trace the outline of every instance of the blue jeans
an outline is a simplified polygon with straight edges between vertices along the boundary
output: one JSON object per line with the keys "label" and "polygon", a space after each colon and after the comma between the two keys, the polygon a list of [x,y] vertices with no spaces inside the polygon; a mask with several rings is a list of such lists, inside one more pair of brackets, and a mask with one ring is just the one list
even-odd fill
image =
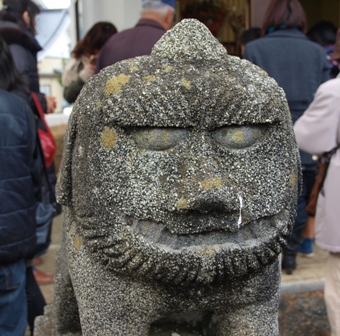
{"label": "blue jeans", "polygon": [[26,278],[26,266],[24,260],[21,260],[13,264],[5,265],[0,266],[0,336],[24,336],[27,324],[27,304],[25,288]]}
{"label": "blue jeans", "polygon": [[308,215],[305,209],[307,205],[312,188],[314,184],[315,178],[315,171],[311,170],[303,170],[303,185],[302,192],[298,199],[297,214],[291,236],[287,239],[287,245],[284,250],[285,259],[290,258],[294,261],[294,265],[296,256],[301,244],[302,237],[302,233],[305,227],[308,217]]}

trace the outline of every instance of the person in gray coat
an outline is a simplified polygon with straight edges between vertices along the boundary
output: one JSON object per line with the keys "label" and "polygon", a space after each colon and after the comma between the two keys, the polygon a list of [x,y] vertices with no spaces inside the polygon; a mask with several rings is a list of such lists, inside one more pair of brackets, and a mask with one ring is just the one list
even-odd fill
{"label": "person in gray coat", "polygon": [[113,35],[117,33],[117,29],[111,22],[103,21],[97,22],[88,30],[83,38],[77,42],[71,53],[71,57],[67,62],[63,70],[62,76],[63,94],[65,100],[70,104],[74,103],[84,85],[94,73],[96,61],[100,50],[107,40]]}
{"label": "person in gray coat", "polygon": [[126,59],[144,55],[149,55],[153,46],[173,24],[175,7],[175,0],[142,0],[142,6],[141,17],[137,24],[134,28],[128,29],[116,34],[109,39],[101,50],[96,65],[95,73],[98,73],[102,69],[119,61]]}
{"label": "person in gray coat", "polygon": [[[324,295],[329,319],[332,331],[332,335],[340,335],[340,227],[339,223],[340,219],[340,209],[339,205],[340,193],[340,151],[339,147],[332,156],[324,184],[322,189],[318,196],[315,221],[316,225],[315,239],[318,246],[323,249],[329,252],[326,268]],[[301,118],[295,124],[294,129],[299,147],[311,154],[315,154],[319,155],[340,145],[340,73],[336,78],[328,81],[319,87],[312,103]],[[340,28],[337,33],[336,46],[334,51],[331,56],[331,60],[340,61]]]}
{"label": "person in gray coat", "polygon": [[[285,91],[293,122],[299,119],[312,101],[318,86],[330,78],[330,67],[327,61],[325,50],[319,45],[311,41],[306,37],[307,21],[305,12],[298,0],[275,0],[270,3],[265,16],[262,31],[263,37],[248,43],[243,57],[264,69],[269,75],[274,78]],[[316,161],[308,153],[300,152],[303,175],[303,190],[298,201],[297,215],[292,234],[288,240],[287,245],[283,252],[282,268],[286,270],[287,274],[291,274],[296,267],[296,256],[301,243],[302,233],[308,218],[305,208],[307,204],[310,192],[315,180]]]}

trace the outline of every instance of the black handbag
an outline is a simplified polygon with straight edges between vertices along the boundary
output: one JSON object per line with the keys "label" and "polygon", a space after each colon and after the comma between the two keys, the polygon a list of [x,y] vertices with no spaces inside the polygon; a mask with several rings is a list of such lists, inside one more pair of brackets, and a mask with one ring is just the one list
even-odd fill
{"label": "black handbag", "polygon": [[48,203],[47,204],[40,202],[36,202],[36,237],[37,239],[35,248],[34,257],[37,257],[46,253],[51,242],[51,237],[52,223],[54,215],[55,210],[52,204]]}

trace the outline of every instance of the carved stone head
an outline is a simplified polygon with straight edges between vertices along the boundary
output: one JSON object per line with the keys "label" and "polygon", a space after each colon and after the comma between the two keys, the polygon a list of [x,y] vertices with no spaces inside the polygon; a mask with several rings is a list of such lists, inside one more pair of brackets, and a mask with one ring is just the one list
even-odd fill
{"label": "carved stone head", "polygon": [[127,60],[106,68],[87,83],[76,103],[69,123],[61,169],[58,192],[59,202],[70,208],[74,216],[79,236],[93,258],[116,273],[148,278],[167,283],[186,285],[200,283],[208,284],[253,273],[276,260],[294,220],[300,176],[299,156],[292,127],[291,118],[283,90],[263,70],[247,61],[229,55],[203,24],[191,19],[182,21],[164,35],[154,47],[151,55]]}

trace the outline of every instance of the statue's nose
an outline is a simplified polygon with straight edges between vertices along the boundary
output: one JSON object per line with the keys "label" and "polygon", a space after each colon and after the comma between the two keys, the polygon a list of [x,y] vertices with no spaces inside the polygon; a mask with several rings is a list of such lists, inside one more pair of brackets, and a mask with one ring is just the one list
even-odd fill
{"label": "statue's nose", "polygon": [[217,176],[213,176],[212,178],[198,181],[191,187],[191,191],[189,199],[189,208],[197,211],[202,213],[215,212],[236,212],[239,208],[239,197],[237,191],[232,187],[228,181],[222,178]]}
{"label": "statue's nose", "polygon": [[218,211],[219,212],[234,212],[239,210],[240,206],[240,196],[238,190],[231,182],[226,171],[222,167],[217,158],[215,159],[211,149],[194,158],[187,156],[183,158],[181,186],[180,199],[177,205],[177,209],[182,210],[194,210],[203,213]]}

